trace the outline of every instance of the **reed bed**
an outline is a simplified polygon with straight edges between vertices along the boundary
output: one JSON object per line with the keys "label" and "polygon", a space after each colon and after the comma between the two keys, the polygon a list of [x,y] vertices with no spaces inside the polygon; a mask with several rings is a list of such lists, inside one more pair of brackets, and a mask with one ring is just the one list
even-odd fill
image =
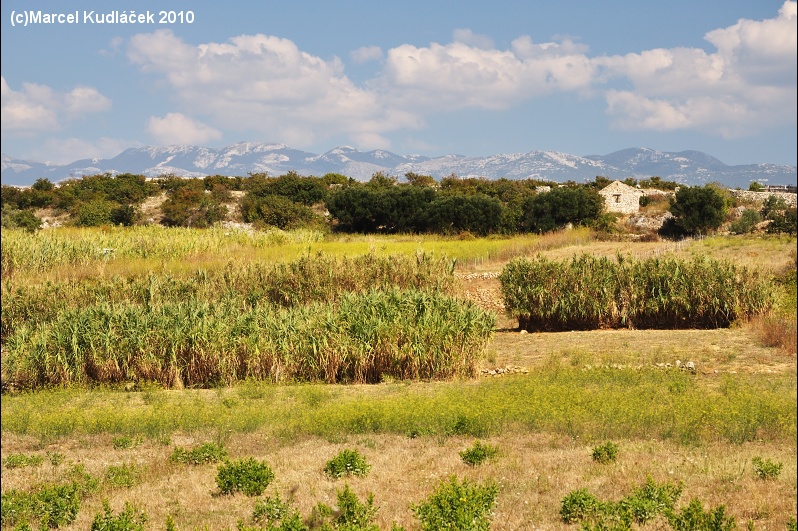
{"label": "reed bed", "polygon": [[335,302],[345,293],[391,288],[431,290],[452,294],[455,281],[453,260],[418,252],[414,257],[364,255],[351,258],[340,258],[324,255],[307,256],[286,264],[271,265],[254,262],[240,264],[229,262],[222,268],[209,270],[199,269],[185,275],[152,272],[136,277],[96,277],[13,287],[15,283],[5,282],[2,287],[2,342],[22,326],[37,326],[48,322],[64,311],[87,307],[98,303],[143,305],[175,304],[191,298],[213,302],[222,298],[239,297],[242,307],[250,307],[259,303],[271,303],[286,307],[324,301]]}
{"label": "reed bed", "polygon": [[211,302],[191,297],[183,301],[146,305],[104,302],[59,313],[52,321],[32,327],[23,326],[7,339],[2,371],[19,386],[25,388],[59,385],[137,381],[154,382],[171,387],[226,385],[246,378],[274,381],[314,381],[356,383],[376,383],[387,377],[402,379],[444,379],[474,375],[479,358],[492,334],[495,317],[470,304],[435,292],[391,290],[344,294],[337,303],[315,303],[283,309],[270,304],[249,305],[244,297],[233,295]]}
{"label": "reed bed", "polygon": [[669,257],[639,260],[618,254],[615,259],[584,254],[565,261],[554,261],[542,257],[512,260],[499,275],[506,310],[518,318],[520,328],[531,331],[584,330],[608,328],[713,328],[728,327],[734,321],[765,313],[775,301],[775,288],[771,278],[755,270],[705,257],[686,260]]}

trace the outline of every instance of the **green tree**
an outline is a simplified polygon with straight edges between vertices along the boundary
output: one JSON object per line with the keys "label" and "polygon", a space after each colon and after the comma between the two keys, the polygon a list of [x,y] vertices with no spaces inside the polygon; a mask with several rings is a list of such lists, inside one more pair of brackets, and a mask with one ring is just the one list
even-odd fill
{"label": "green tree", "polygon": [[705,234],[720,227],[726,217],[728,206],[726,199],[717,187],[712,185],[685,187],[680,188],[670,200],[670,212],[674,215],[674,224],[688,234]]}
{"label": "green tree", "polygon": [[528,199],[523,203],[521,226],[522,230],[530,232],[547,232],[570,223],[583,225],[593,223],[603,211],[604,203],[603,199],[595,188],[588,186],[568,186],[555,188],[548,192],[542,193]]}

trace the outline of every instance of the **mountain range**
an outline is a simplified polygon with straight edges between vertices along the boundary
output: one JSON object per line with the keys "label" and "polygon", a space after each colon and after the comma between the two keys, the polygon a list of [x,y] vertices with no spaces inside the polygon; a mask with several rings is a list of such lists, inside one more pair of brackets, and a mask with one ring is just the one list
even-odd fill
{"label": "mountain range", "polygon": [[767,184],[796,184],[796,166],[769,164],[727,165],[710,155],[697,151],[663,152],[648,148],[630,148],[604,155],[579,156],[553,151],[538,151],[477,157],[454,155],[431,157],[416,155],[399,155],[383,150],[362,152],[348,146],[338,147],[320,155],[298,150],[282,144],[241,142],[226,147],[214,148],[185,145],[131,148],[110,159],[85,159],[62,165],[21,160],[2,154],[2,185],[29,186],[41,177],[56,182],[88,175],[125,173],[142,174],[149,177],[168,174],[186,177],[204,177],[208,175],[245,176],[251,173],[267,173],[276,177],[292,170],[302,175],[342,174],[366,182],[376,171],[399,177],[409,172],[431,176],[437,179],[447,176],[522,179],[532,178],[557,182],[574,181],[578,182],[591,181],[598,175],[614,179],[659,177],[693,186],[716,181],[728,187],[747,187],[754,180]]}

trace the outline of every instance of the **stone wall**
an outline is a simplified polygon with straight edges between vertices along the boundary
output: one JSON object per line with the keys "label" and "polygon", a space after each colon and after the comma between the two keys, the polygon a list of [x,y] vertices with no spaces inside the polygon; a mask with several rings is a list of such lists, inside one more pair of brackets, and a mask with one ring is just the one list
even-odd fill
{"label": "stone wall", "polygon": [[798,197],[797,193],[776,192],[756,192],[744,190],[730,190],[734,197],[740,201],[761,204],[769,197],[772,196],[782,197],[789,207],[795,208],[798,204],[797,197]]}

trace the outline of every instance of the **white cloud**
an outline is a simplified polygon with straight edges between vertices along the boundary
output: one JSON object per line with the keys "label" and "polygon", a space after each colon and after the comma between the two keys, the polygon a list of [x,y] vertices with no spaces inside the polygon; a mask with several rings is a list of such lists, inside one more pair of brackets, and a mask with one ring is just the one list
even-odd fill
{"label": "white cloud", "polygon": [[420,120],[415,114],[387,107],[373,91],[359,88],[343,74],[343,65],[338,58],[327,61],[299,50],[291,40],[263,35],[241,35],[223,43],[210,43],[194,46],[186,44],[167,29],[138,35],[130,40],[128,57],[144,70],[164,75],[187,113],[202,112],[215,127],[239,131],[256,131],[292,145],[306,146],[334,132],[340,132],[352,138],[370,138],[395,129],[418,126]]}
{"label": "white cloud", "polygon": [[493,49],[494,45],[493,40],[487,36],[475,34],[469,29],[466,28],[462,29],[455,29],[453,32],[453,41],[456,42],[462,43],[475,48],[486,49]]}
{"label": "white cloud", "polygon": [[625,129],[650,129],[664,131],[690,129],[731,138],[749,135],[770,127],[796,123],[796,65],[797,61],[796,2],[789,1],[784,4],[775,18],[762,21],[741,19],[736,25],[708,32],[705,38],[718,49],[714,54],[698,49],[681,48],[648,50],[643,52],[597,59],[607,77],[620,76],[632,82],[633,90],[610,90],[606,92],[607,111],[616,126]]}
{"label": "white cloud", "polygon": [[111,108],[111,101],[92,87],[77,87],[66,93],[60,93],[47,86],[33,83],[23,83],[21,91],[13,91],[3,76],[0,82],[0,97],[2,112],[2,130],[25,132],[50,131],[62,128],[65,120],[78,118],[86,114],[105,111]]}
{"label": "white cloud", "polygon": [[377,46],[368,46],[359,48],[350,52],[350,59],[357,64],[361,64],[373,61],[379,61],[383,59],[383,52],[381,48]]}
{"label": "white cloud", "polygon": [[201,145],[213,140],[219,140],[222,136],[220,131],[201,122],[192,119],[180,113],[169,113],[163,117],[152,116],[148,121],[147,130],[157,141],[163,144],[197,144]]}
{"label": "white cloud", "polygon": [[381,83],[390,97],[404,105],[415,105],[442,110],[454,110],[462,108],[506,109],[522,101],[557,91],[577,91],[589,89],[596,74],[596,66],[570,42],[533,45],[531,39],[525,36],[515,40],[511,50],[486,49],[458,42],[443,45],[435,43],[423,48],[410,45],[403,45],[389,50]]}
{"label": "white cloud", "polygon": [[102,158],[112,158],[127,148],[140,146],[140,143],[105,137],[94,140],[89,140],[71,137],[72,138],[48,138],[27,152],[22,154],[22,159],[45,161],[60,164],[67,164],[81,159]]}

